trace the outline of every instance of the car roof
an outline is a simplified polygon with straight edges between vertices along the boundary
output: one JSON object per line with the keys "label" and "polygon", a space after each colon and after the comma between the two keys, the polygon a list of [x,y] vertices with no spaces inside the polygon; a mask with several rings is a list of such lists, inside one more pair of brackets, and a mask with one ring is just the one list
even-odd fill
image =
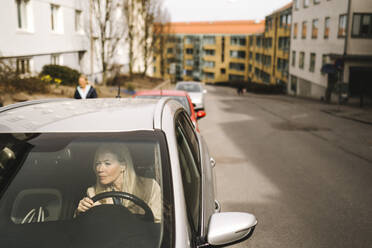
{"label": "car roof", "polygon": [[41,101],[31,101],[15,104],[0,108],[0,133],[21,132],[108,132],[123,131],[146,130],[153,130],[155,126],[162,126],[158,125],[154,122],[161,122],[161,116],[164,106],[169,99],[144,99],[122,98],[99,98],[81,100],[69,99],[57,100],[53,99]]}
{"label": "car roof", "polygon": [[139,91],[134,95],[137,96],[141,95],[156,96],[187,96],[188,93],[184,91],[176,90],[142,90],[144,91]]}
{"label": "car roof", "polygon": [[194,84],[201,85],[202,83],[194,81],[179,81],[179,83],[178,81],[176,85],[181,84]]}

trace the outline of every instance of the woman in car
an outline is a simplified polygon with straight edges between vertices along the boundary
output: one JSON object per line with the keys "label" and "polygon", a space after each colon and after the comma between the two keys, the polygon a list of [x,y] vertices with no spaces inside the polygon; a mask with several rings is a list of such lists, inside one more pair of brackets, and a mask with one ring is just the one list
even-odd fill
{"label": "woman in car", "polygon": [[93,202],[91,198],[97,194],[110,191],[120,191],[132,194],[140,198],[149,206],[153,213],[155,222],[159,222],[161,217],[161,190],[159,184],[153,179],[141,177],[136,174],[128,147],[126,145],[119,143],[107,143],[99,146],[95,154],[93,168],[96,175],[96,185],[92,186],[87,189],[87,196],[80,200],[77,210],[77,213],[85,212],[94,206],[102,204],[118,204],[118,202],[123,205],[135,214],[142,214],[143,210],[131,201],[118,198],[106,198],[96,202]]}

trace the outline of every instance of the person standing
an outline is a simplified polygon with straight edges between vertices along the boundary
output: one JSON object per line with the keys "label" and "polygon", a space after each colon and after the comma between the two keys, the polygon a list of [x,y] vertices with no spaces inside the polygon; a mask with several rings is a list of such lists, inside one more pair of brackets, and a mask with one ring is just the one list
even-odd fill
{"label": "person standing", "polygon": [[75,99],[81,99],[96,98],[98,97],[95,89],[89,84],[86,76],[84,75],[80,75],[79,80],[78,79],[79,86],[77,86],[74,96]]}

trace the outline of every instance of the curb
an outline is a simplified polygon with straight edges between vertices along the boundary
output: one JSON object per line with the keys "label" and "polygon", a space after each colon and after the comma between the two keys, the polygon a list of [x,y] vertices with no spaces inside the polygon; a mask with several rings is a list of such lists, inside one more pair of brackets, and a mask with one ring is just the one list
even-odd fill
{"label": "curb", "polygon": [[338,114],[333,112],[334,111],[326,110],[320,110],[323,112],[331,115],[337,117],[345,119],[351,120],[365,124],[370,125],[372,125],[372,121],[367,121],[365,120],[352,117]]}

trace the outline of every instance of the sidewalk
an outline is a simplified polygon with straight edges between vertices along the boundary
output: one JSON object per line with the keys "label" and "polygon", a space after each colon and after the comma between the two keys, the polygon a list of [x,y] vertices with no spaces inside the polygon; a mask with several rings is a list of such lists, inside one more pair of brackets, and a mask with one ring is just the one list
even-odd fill
{"label": "sidewalk", "polygon": [[372,106],[370,105],[363,108],[360,108],[358,104],[354,103],[348,103],[344,105],[340,105],[335,103],[327,104],[319,100],[286,95],[285,97],[290,97],[290,98],[316,105],[319,109],[321,111],[326,113],[337,117],[351,120],[370,125],[372,125]]}

